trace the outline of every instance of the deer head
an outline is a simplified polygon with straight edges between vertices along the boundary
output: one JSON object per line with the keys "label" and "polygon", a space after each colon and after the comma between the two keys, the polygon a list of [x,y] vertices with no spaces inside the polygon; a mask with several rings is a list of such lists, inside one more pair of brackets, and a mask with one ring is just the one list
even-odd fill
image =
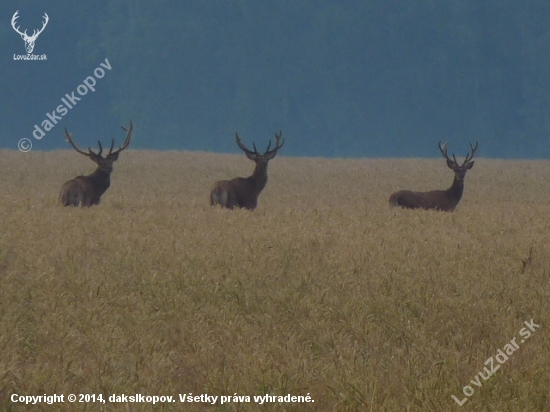
{"label": "deer head", "polygon": [[476,142],[475,148],[470,142],[471,153],[468,153],[463,163],[460,166],[453,152],[453,159],[449,158],[447,154],[447,142],[442,147],[441,140],[438,145],[441,152],[447,162],[447,166],[454,171],[456,178],[463,181],[467,171],[473,167],[475,161],[470,161],[474,156],[479,144]]}
{"label": "deer head", "polygon": [[30,36],[27,35],[26,30],[22,33],[19,29],[20,26],[16,27],[16,21],[18,18],[18,11],[16,11],[13,16],[11,22],[13,29],[19,34],[20,34],[25,43],[25,47],[28,54],[32,53],[34,48],[36,39],[44,29],[48,23],[49,19],[48,15],[45,12],[43,18],[45,19],[42,28],[39,30],[34,30],[32,35]]}
{"label": "deer head", "polygon": [[118,149],[113,152],[114,142],[114,138],[112,141],[109,152],[104,158],[102,155],[103,149],[100,141],[98,141],[99,151],[96,153],[91,150],[91,148],[88,148],[88,152],[83,151],[77,147],[67,129],[65,129],[65,136],[68,143],[79,153],[89,158],[97,164],[99,170],[107,173],[111,173],[113,168],[113,163],[118,159],[120,152],[127,148],[130,143],[133,126],[132,122],[130,120],[130,128],[128,129],[122,126],[121,127],[127,134],[125,141]]}
{"label": "deer head", "polygon": [[241,150],[245,153],[248,158],[258,164],[259,163],[267,165],[268,162],[276,156],[277,152],[284,144],[284,138],[281,143],[281,130],[278,136],[275,132],[276,143],[276,147],[270,151],[271,143],[271,139],[266,150],[263,154],[258,153],[255,143],[253,145],[254,151],[248,150],[236,132],[236,143]]}

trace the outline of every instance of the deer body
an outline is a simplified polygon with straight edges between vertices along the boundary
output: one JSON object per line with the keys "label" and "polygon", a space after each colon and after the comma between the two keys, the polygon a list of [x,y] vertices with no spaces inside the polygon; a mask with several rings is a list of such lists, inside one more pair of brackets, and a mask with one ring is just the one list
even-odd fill
{"label": "deer body", "polygon": [[67,182],[62,186],[60,194],[60,201],[65,206],[85,206],[99,205],[101,196],[106,192],[110,185],[110,172],[106,172],[98,169],[93,173],[86,176],[79,176]]}
{"label": "deer body", "polygon": [[267,163],[264,168],[258,163],[255,168],[254,173],[248,178],[238,177],[231,180],[224,180],[216,182],[211,193],[211,205],[218,204],[230,209],[237,207],[245,208],[251,210],[256,209],[259,195],[267,183]]}
{"label": "deer body", "polygon": [[464,179],[467,171],[473,167],[474,163],[472,159],[479,144],[474,147],[470,144],[472,154],[468,154],[462,165],[459,165],[453,153],[453,160],[447,156],[447,145],[442,146],[440,141],[439,147],[444,157],[446,158],[448,167],[454,171],[455,175],[452,186],[446,190],[437,190],[425,192],[418,192],[407,190],[401,190],[391,195],[389,199],[390,206],[394,207],[397,206],[410,209],[430,209],[442,211],[453,211],[461,200],[464,190]]}
{"label": "deer body", "polygon": [[253,152],[247,149],[242,143],[237,133],[236,138],[237,144],[245,153],[249,159],[254,161],[256,164],[253,174],[247,178],[239,177],[229,180],[222,180],[215,183],[211,191],[210,199],[211,205],[218,205],[230,209],[237,207],[253,210],[257,207],[257,201],[260,194],[267,182],[267,169],[268,163],[276,154],[278,150],[283,146],[284,142],[280,143],[281,133],[276,135],[276,147],[271,151],[269,150],[271,143],[270,142],[266,151],[264,154],[259,154],[256,149],[255,144]]}
{"label": "deer body", "polygon": [[127,132],[127,136],[123,145],[113,153],[114,139],[113,139],[109,153],[106,157],[102,157],[102,144],[98,142],[100,150],[96,154],[89,148],[87,153],[81,150],[76,146],[67,130],[66,131],[66,138],[76,151],[88,157],[97,164],[97,168],[92,174],[85,176],[78,176],[64,183],[60,192],[60,201],[63,206],[87,207],[99,204],[101,197],[110,186],[110,178],[113,168],[113,163],[117,160],[120,153],[123,150],[129,145],[133,128],[132,121],[129,129],[122,127]]}
{"label": "deer body", "polygon": [[451,211],[455,209],[462,197],[464,185],[462,180],[459,184],[455,178],[452,187],[446,190],[437,190],[426,192],[418,192],[407,190],[399,191],[390,196],[390,202],[391,206],[400,206],[405,208],[414,209],[418,208],[439,210],[444,211]]}

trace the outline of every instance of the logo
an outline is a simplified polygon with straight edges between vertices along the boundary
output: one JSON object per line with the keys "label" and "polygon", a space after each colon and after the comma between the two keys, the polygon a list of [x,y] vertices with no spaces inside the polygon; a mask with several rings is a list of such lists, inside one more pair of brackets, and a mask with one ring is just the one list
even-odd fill
{"label": "logo", "polygon": [[14,55],[14,60],[46,60],[46,55],[36,55],[32,54],[34,49],[36,40],[45,28],[48,23],[49,19],[48,15],[44,12],[44,20],[41,30],[34,30],[31,36],[27,35],[27,29],[23,32],[19,31],[19,26],[16,27],[18,17],[19,19],[18,11],[16,11],[12,17],[11,24],[13,28],[21,37],[24,40],[27,53],[27,55]]}

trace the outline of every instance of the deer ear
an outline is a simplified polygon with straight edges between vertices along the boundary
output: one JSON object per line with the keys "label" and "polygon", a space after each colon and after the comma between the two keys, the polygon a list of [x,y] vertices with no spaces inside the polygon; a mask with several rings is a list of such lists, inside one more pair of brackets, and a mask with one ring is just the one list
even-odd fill
{"label": "deer ear", "polygon": [[109,159],[114,161],[118,160],[119,154],[119,152],[117,152],[108,156]]}
{"label": "deer ear", "polygon": [[455,166],[454,168],[455,165],[452,160],[447,160],[447,163],[448,167],[454,170],[455,170]]}
{"label": "deer ear", "polygon": [[467,170],[471,169],[473,166],[475,162],[473,161],[467,164]]}

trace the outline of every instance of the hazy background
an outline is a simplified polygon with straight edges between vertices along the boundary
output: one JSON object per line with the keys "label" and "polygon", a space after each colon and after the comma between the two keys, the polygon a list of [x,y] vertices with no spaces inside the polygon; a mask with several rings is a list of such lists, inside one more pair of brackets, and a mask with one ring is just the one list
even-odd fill
{"label": "hazy background", "polygon": [[[438,157],[437,141],[450,141],[450,150],[463,157],[470,141],[480,140],[479,156],[511,158],[550,158],[550,23],[550,2],[537,0],[526,3],[509,0],[383,1],[278,0],[268,1],[236,0],[183,1],[105,0],[86,2],[20,0],[0,2],[1,86],[3,99],[0,126],[0,147],[16,149],[19,138],[31,138],[34,150],[67,149],[62,130],[67,126],[81,146],[96,145],[97,138],[107,141],[115,136],[119,145],[125,135],[117,127],[132,118],[136,127],[132,148],[237,152],[233,136],[237,130],[247,144],[255,140],[261,150],[279,129],[287,139],[283,155],[299,156]],[[95,94],[88,93],[40,142],[32,137],[32,129],[59,105],[64,94],[72,93],[107,57],[113,69],[97,82]],[[24,44],[9,22],[17,9],[20,15],[17,23],[30,34],[41,26],[44,11],[51,19],[36,43],[34,54],[47,54],[47,61],[13,61],[13,54],[25,54]]]}

